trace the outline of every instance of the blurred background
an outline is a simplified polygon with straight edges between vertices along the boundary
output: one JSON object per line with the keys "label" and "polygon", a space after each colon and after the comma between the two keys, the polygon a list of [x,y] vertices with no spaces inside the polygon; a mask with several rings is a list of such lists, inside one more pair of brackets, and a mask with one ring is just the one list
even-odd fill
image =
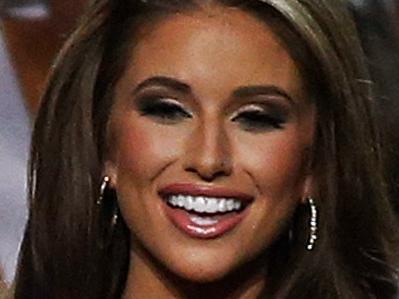
{"label": "blurred background", "polygon": [[32,127],[32,122],[37,111],[41,92],[45,83],[47,73],[58,50],[84,10],[84,5],[89,0],[0,0],[0,170],[0,266],[4,281],[8,283],[13,279],[18,249],[27,215],[26,206],[26,196],[27,192],[26,177],[30,135]]}
{"label": "blurred background", "polygon": [[[33,120],[37,111],[48,71],[61,45],[78,20],[89,0],[0,0],[0,175],[0,275],[5,283],[11,282],[14,274],[18,250],[27,215],[26,206],[26,176],[30,134]],[[396,198],[399,193],[399,49],[399,0],[350,0],[348,5],[355,16],[375,84],[380,109],[379,116],[383,122],[386,134],[390,141],[390,158],[389,163],[390,191]]]}

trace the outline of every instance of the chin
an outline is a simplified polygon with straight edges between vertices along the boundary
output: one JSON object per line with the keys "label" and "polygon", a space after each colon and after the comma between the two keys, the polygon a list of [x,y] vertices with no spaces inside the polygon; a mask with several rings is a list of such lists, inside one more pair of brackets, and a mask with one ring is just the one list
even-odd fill
{"label": "chin", "polygon": [[252,273],[258,269],[260,264],[258,258],[249,256],[242,256],[238,254],[227,254],[223,255],[199,250],[196,254],[186,255],[180,254],[179,259],[169,260],[169,264],[163,265],[168,269],[167,271],[172,273],[179,278],[188,282],[201,284],[214,283],[235,277],[239,277],[240,279],[244,279],[245,273],[252,272]]}
{"label": "chin", "polygon": [[202,284],[211,283],[219,281],[228,276],[232,272],[230,269],[226,269],[206,266],[200,267],[202,266],[197,266],[195,269],[191,269],[187,271],[179,271],[175,274],[179,277],[187,281],[194,283]]}

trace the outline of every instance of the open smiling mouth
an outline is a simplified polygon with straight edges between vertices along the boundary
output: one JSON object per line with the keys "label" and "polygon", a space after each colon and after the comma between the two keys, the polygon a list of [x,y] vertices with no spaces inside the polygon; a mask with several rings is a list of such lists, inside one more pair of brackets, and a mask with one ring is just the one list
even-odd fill
{"label": "open smiling mouth", "polygon": [[242,221],[246,214],[247,208],[252,201],[248,197],[244,198],[236,197],[217,197],[213,196],[185,194],[176,194],[161,194],[165,204],[164,206],[166,214],[174,225],[182,231],[191,237],[207,239],[219,237],[234,229]]}

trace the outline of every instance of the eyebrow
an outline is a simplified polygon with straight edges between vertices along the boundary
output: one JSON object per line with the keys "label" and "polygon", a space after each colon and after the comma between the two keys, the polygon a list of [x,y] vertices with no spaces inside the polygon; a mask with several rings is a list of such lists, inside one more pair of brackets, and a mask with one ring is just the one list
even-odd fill
{"label": "eyebrow", "polygon": [[[237,98],[244,98],[253,96],[264,95],[272,95],[281,97],[286,99],[290,104],[295,104],[295,102],[291,96],[285,91],[281,88],[277,86],[273,85],[255,85],[251,86],[245,86],[239,87],[233,91],[232,95]],[[185,94],[189,94],[193,92],[189,84],[180,81],[170,77],[162,76],[155,76],[147,79],[139,83],[135,89],[133,90],[133,94],[136,94],[142,90],[150,86],[160,86],[167,87]]]}
{"label": "eyebrow", "polygon": [[158,86],[162,86],[167,87],[173,89],[182,93],[188,94],[192,92],[191,87],[187,84],[172,78],[163,76],[154,76],[156,77],[151,77],[145,80],[138,84],[136,88],[133,90],[133,94],[136,94],[141,91],[141,90],[153,85]]}
{"label": "eyebrow", "polygon": [[261,95],[272,95],[282,97],[292,104],[295,104],[295,102],[291,96],[285,91],[281,88],[277,86],[273,85],[256,85],[252,86],[246,86],[237,88],[233,93],[233,96],[238,98],[242,98]]}

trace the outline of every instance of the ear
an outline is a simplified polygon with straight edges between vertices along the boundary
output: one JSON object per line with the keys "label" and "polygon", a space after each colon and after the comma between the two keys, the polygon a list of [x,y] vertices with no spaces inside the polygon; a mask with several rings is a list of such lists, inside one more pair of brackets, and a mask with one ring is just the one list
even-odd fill
{"label": "ear", "polygon": [[116,163],[110,160],[107,160],[105,163],[104,167],[103,176],[108,176],[110,179],[110,186],[114,188],[117,184],[117,168]]}
{"label": "ear", "polygon": [[305,148],[303,154],[302,158],[304,168],[303,169],[303,175],[302,190],[300,190],[300,203],[305,204],[307,198],[312,197],[317,197],[317,188],[318,184],[315,176],[314,157],[314,149],[312,145]]}
{"label": "ear", "polygon": [[317,192],[316,187],[316,181],[314,177],[314,175],[309,173],[306,176],[303,183],[302,194],[300,200],[301,203],[304,204],[306,203],[306,199],[309,197],[315,197]]}

